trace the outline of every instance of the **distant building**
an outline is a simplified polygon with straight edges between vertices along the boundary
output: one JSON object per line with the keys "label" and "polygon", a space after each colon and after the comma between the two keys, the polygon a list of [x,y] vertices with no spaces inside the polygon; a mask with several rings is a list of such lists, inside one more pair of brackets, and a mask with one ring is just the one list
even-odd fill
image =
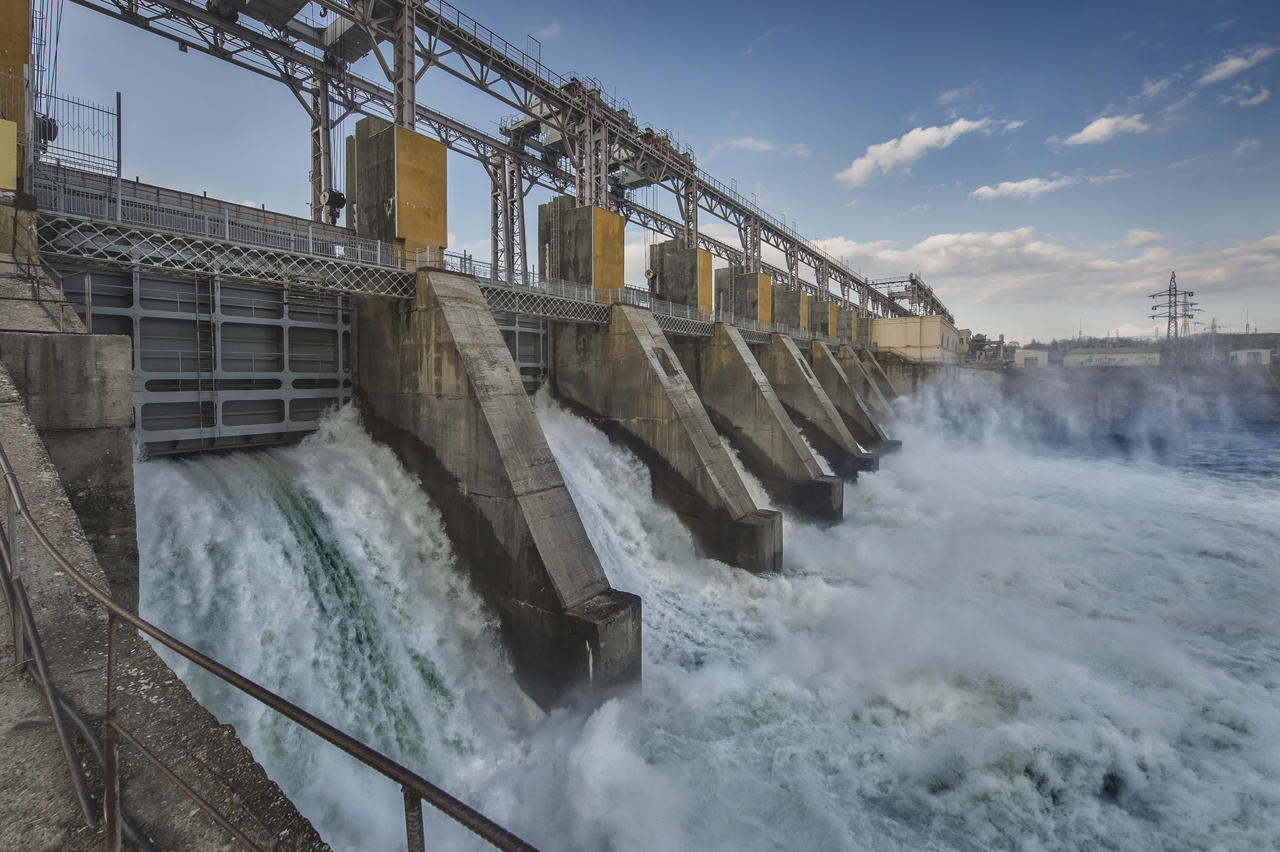
{"label": "distant building", "polygon": [[1062,366],[1062,360],[1060,355],[1053,359],[1050,350],[1042,349],[1019,348],[1013,352],[1013,362],[1016,367],[1027,369],[1044,368],[1050,366]]}
{"label": "distant building", "polygon": [[960,360],[967,360],[968,353],[972,337],[972,333],[971,329],[957,329],[957,332]]}
{"label": "distant building", "polygon": [[914,360],[926,363],[958,363],[961,359],[960,336],[954,326],[943,316],[876,318],[871,319],[871,343],[880,350],[894,352]]}
{"label": "distant building", "polygon": [[1069,350],[1062,361],[1066,368],[1107,367],[1126,367],[1159,366],[1161,362],[1160,349],[1131,347],[1101,347],[1099,348],[1080,348]]}
{"label": "distant building", "polygon": [[1272,351],[1268,349],[1240,349],[1229,352],[1229,361],[1230,365],[1247,366],[1266,366],[1272,364]]}

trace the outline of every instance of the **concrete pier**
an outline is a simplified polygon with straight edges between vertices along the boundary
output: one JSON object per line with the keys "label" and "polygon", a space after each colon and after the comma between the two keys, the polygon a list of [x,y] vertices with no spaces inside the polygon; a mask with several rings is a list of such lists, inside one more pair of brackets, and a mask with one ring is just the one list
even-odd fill
{"label": "concrete pier", "polygon": [[610,435],[628,444],[649,463],[656,496],[673,506],[688,525],[705,552],[718,559],[754,572],[778,571],[782,563],[782,517],[774,510],[757,508],[676,355],[650,311],[630,306],[614,305],[608,327],[557,322],[553,326],[551,375],[556,395],[594,418]]}
{"label": "concrete pier", "polygon": [[896,399],[900,394],[885,372],[883,368],[869,350],[861,350],[860,358],[873,382],[877,385],[884,397],[888,400]]}
{"label": "concrete pier", "polygon": [[719,430],[730,437],[748,468],[759,478],[772,495],[809,516],[826,521],[839,521],[843,516],[843,484],[838,477],[823,475],[821,466],[797,430],[739,332],[731,325],[717,323],[711,340],[689,340],[674,345],[687,374],[691,377],[711,420]]}
{"label": "concrete pier", "polygon": [[878,461],[874,455],[864,452],[846,426],[835,407],[819,383],[812,369],[789,336],[775,332],[770,338],[770,343],[757,349],[757,359],[784,406],[802,425],[808,438],[827,459],[838,475],[853,479],[857,472],[877,469]]}
{"label": "concrete pier", "polygon": [[857,353],[850,346],[841,344],[835,352],[836,358],[862,398],[876,415],[883,419],[891,416],[892,408],[877,384],[872,378],[867,367]]}
{"label": "concrete pier", "polygon": [[839,362],[824,343],[814,339],[810,349],[810,363],[815,375],[852,434],[860,444],[877,454],[896,451],[901,446],[900,442],[890,440],[871,414],[865,402],[855,388]]}
{"label": "concrete pier", "polygon": [[585,683],[598,692],[640,677],[640,598],[611,588],[551,454],[510,354],[474,280],[459,274],[421,270],[413,304],[365,298],[359,305],[357,329],[359,396],[372,435],[394,448],[441,510],[450,538],[480,591],[498,614],[519,678],[529,694],[545,706],[553,704],[568,690]]}

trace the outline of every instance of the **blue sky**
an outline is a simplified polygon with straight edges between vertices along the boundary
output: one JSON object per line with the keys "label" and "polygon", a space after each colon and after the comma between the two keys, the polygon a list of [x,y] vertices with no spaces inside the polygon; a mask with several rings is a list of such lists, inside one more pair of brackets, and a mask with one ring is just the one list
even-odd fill
{"label": "blue sky", "polygon": [[[935,287],[963,327],[1025,339],[1153,331],[1147,294],[1164,288],[1171,269],[1221,327],[1280,329],[1280,3],[870,4],[765,3],[517,3],[492,0],[461,8],[518,45],[528,32],[541,37],[543,61],[559,72],[593,76],[630,103],[640,122],[669,129],[696,150],[701,166],[795,223],[800,232],[871,277],[917,270]],[[124,92],[125,172],[148,181],[306,215],[308,157],[306,116],[284,87],[67,3],[58,68],[62,93],[102,101]],[[488,253],[487,179],[477,163],[450,155],[450,247]],[[418,100],[492,132],[507,109],[438,71],[428,71],[419,86]],[[641,282],[648,236],[628,229],[628,281]],[[728,239],[733,232],[704,216],[704,229]],[[544,195],[534,193],[528,206],[531,230]],[[653,202],[673,208],[661,190]]]}

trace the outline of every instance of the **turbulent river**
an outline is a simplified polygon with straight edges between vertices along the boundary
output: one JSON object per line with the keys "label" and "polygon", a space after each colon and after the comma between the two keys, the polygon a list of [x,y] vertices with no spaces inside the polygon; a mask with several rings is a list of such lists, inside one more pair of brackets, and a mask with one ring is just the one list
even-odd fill
{"label": "turbulent river", "polygon": [[[760,578],[698,556],[677,517],[652,499],[646,467],[588,424],[539,396],[538,416],[611,582],[644,600],[644,685],[597,706],[542,712],[517,689],[491,619],[461,576],[438,514],[389,450],[372,442],[350,409],[336,412],[302,445],[261,453],[136,464],[143,616],[377,747],[544,849],[621,850],[788,849],[1058,849],[1245,850],[1275,848],[1280,836],[1280,482],[1280,440],[1273,433],[1196,437],[1178,459],[1129,457],[1045,446],[998,405],[907,404],[892,431],[904,450],[845,488],[845,521],[827,529],[786,517],[784,571]],[[238,734],[336,849],[403,849],[403,810],[398,788],[171,658],[198,698]],[[428,835],[449,849],[479,845],[441,817],[429,817]]]}

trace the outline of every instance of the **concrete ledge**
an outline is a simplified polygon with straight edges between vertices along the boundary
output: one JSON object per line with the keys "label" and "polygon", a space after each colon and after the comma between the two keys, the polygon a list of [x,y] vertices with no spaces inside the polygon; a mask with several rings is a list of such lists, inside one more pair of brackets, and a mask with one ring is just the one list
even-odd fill
{"label": "concrete ledge", "polygon": [[359,303],[357,328],[359,397],[371,434],[393,447],[441,510],[448,533],[479,591],[500,615],[504,636],[524,688],[544,707],[555,703],[568,691],[584,684],[606,689],[610,677],[633,678],[640,672],[640,599],[612,590],[550,451],[510,354],[474,280],[451,272],[419,271],[417,300],[412,305],[368,298]]}
{"label": "concrete ledge", "polygon": [[886,449],[891,451],[896,448],[872,416],[865,402],[855,389],[842,366],[824,343],[814,340],[810,349],[810,360],[815,375],[846,425],[859,443],[878,455]]}
{"label": "concrete ledge", "polygon": [[878,470],[878,459],[872,454],[864,452],[846,426],[832,402],[818,381],[812,369],[789,336],[775,332],[770,338],[770,343],[756,350],[759,363],[786,409],[803,425],[806,435],[820,453],[825,455],[837,474],[846,478],[856,478],[857,472]]}
{"label": "concrete ledge", "polygon": [[557,322],[552,327],[552,377],[555,394],[592,418],[614,439],[629,445],[649,464],[655,493],[685,520],[702,548],[713,557],[754,572],[779,570],[782,552],[781,514],[756,507],[713,426],[691,382],[651,313],[631,306],[614,305],[609,327]]}
{"label": "concrete ledge", "polygon": [[37,428],[87,536],[103,568],[113,600],[136,613],[138,604],[138,556],[134,502],[132,425],[131,344],[128,337],[66,333],[0,332],[0,357]]}
{"label": "concrete ledge", "polygon": [[824,476],[819,462],[804,441],[737,328],[718,322],[710,340],[691,340],[674,344],[687,374],[693,379],[700,397],[714,425],[732,440],[747,466],[776,498],[810,516],[825,521],[839,521],[843,516],[843,483],[836,477]]}

